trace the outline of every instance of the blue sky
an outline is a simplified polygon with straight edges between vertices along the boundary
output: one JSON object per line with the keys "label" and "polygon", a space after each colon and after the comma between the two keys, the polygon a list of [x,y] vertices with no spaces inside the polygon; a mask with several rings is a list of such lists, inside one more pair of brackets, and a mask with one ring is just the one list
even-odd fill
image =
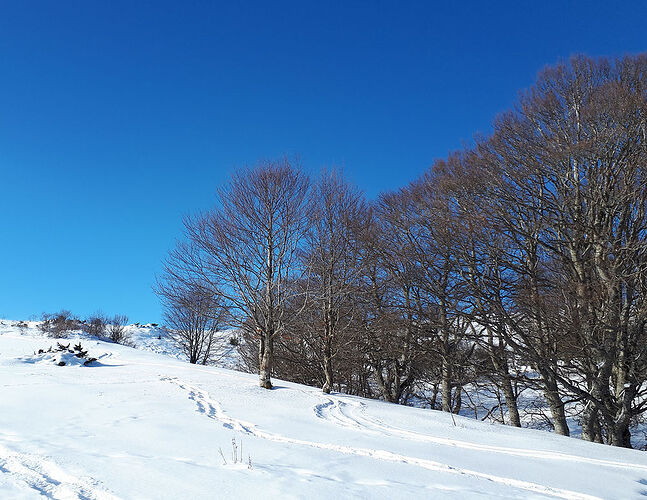
{"label": "blue sky", "polygon": [[436,159],[470,141],[476,132],[487,132],[494,116],[512,105],[519,90],[531,85],[539,69],[575,53],[611,55],[647,51],[647,2],[372,2],[366,1],[296,2],[238,2],[0,1],[0,316],[18,319],[66,308],[83,317],[99,308],[108,314],[125,313],[134,321],[160,321],[162,312],[151,288],[164,256],[181,234],[182,215],[212,206],[215,190],[235,168],[288,154],[297,156],[312,173],[327,165],[339,165],[370,197],[413,180]]}

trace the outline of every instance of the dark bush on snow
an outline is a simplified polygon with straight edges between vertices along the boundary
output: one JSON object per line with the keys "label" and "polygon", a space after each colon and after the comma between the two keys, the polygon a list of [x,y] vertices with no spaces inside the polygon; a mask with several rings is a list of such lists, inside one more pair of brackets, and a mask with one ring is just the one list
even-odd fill
{"label": "dark bush on snow", "polygon": [[54,314],[44,313],[42,316],[42,322],[39,327],[41,331],[51,337],[58,338],[62,338],[72,331],[81,329],[82,324],[69,310],[62,310]]}

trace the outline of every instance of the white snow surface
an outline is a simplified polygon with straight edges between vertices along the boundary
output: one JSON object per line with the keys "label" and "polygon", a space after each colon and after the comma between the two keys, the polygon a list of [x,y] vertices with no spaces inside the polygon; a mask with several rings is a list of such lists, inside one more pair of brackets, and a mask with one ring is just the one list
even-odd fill
{"label": "white snow surface", "polygon": [[[169,355],[84,338],[81,343],[97,361],[88,366],[76,363],[59,366],[50,357],[33,354],[58,342],[28,330],[25,334],[5,320],[0,326],[0,499],[58,498],[63,499],[362,498],[508,498],[623,499],[647,496],[647,456],[645,452],[614,448],[529,429],[517,429],[431,411],[338,394],[324,395],[320,390],[278,380],[271,391],[259,388],[256,376],[216,367],[193,366],[177,358],[169,346]],[[234,438],[243,462],[233,463]]]}

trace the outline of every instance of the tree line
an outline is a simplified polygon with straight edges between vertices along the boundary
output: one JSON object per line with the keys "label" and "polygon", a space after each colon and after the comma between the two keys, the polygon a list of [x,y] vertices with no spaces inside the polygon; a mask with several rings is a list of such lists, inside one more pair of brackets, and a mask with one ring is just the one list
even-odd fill
{"label": "tree line", "polygon": [[[236,173],[218,192],[217,207],[184,220],[185,237],[169,255],[157,287],[171,324],[193,348],[204,348],[203,340],[227,324],[242,331],[241,351],[249,369],[258,371],[261,387],[272,388],[271,376],[401,404],[421,403],[452,413],[471,406],[477,416],[491,416],[515,427],[534,415],[557,433],[569,436],[569,418],[581,429],[582,439],[630,448],[632,426],[647,409],[647,301],[647,54],[611,59],[579,56],[541,71],[535,84],[520,95],[514,107],[496,118],[490,134],[437,162],[413,183],[370,201],[338,171],[328,169],[313,181],[291,160],[266,161]],[[544,403],[522,402],[521,393],[528,390],[540,395]],[[473,391],[492,395],[485,407],[472,400]]]}

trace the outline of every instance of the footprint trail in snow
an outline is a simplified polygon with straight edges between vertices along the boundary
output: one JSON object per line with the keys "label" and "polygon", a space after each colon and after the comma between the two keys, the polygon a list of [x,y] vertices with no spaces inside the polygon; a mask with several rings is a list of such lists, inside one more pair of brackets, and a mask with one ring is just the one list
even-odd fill
{"label": "footprint trail in snow", "polygon": [[[219,402],[209,396],[207,392],[173,377],[164,377],[160,379],[174,384],[187,393],[189,399],[195,402],[198,412],[221,423],[226,428],[251,436],[276,442],[293,444],[384,461],[402,463],[423,468],[428,470],[477,478],[539,494],[573,500],[600,500],[600,498],[574,491],[551,487],[536,483],[509,478],[462,468],[431,460],[403,455],[384,450],[363,448],[304,440],[262,430],[258,428],[254,424],[228,416],[223,410]],[[353,426],[347,416],[337,418]],[[319,406],[320,413],[324,414],[327,406]],[[358,426],[362,427],[362,422],[354,421]],[[334,406],[332,399],[328,406]]]}
{"label": "footprint trail in snow", "polygon": [[377,419],[370,418],[365,415],[365,404],[357,401],[343,401],[339,398],[331,396],[322,396],[325,401],[314,406],[313,410],[315,415],[319,418],[344,427],[369,433],[397,437],[419,442],[425,442],[465,449],[498,453],[516,456],[544,459],[579,462],[609,467],[647,471],[647,466],[636,464],[598,459],[545,450],[532,450],[497,446],[468,442],[454,439],[432,436],[387,425]]}
{"label": "footprint trail in snow", "polygon": [[63,470],[56,464],[41,456],[13,451],[0,444],[0,472],[8,475],[12,481],[25,484],[43,496],[56,499],[103,500],[115,500],[118,498],[100,487],[97,482],[92,479],[77,477]]}

